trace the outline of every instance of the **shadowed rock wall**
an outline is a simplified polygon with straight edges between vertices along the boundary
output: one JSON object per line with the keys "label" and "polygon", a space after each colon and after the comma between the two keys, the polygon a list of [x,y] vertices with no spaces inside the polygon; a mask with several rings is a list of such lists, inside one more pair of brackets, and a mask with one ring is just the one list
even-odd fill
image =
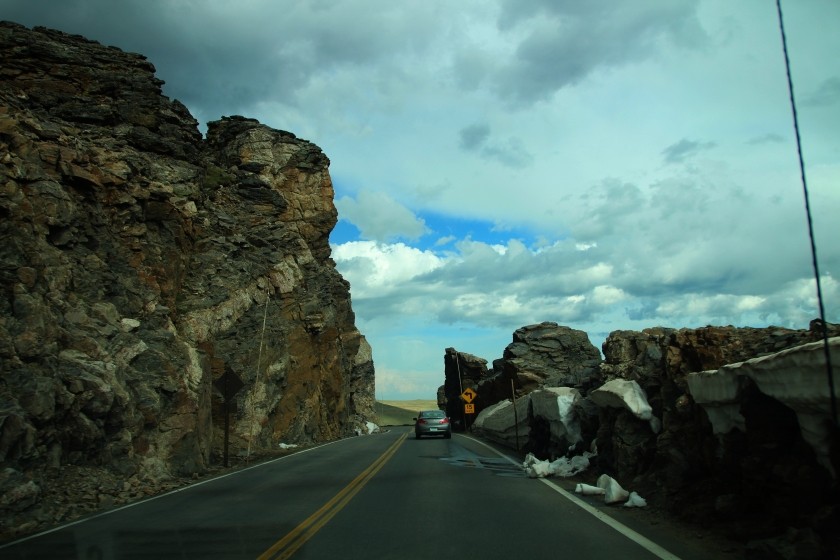
{"label": "shadowed rock wall", "polygon": [[[512,447],[516,420],[522,449],[544,460],[597,448],[591,469],[580,477],[593,485],[600,474],[608,474],[646,498],[652,506],[694,523],[716,528],[735,539],[748,543],[756,558],[784,549],[821,550],[828,555],[840,551],[836,530],[840,517],[840,488],[836,474],[840,469],[840,435],[831,423],[821,323],[814,320],[809,329],[710,327],[695,329],[652,328],[641,331],[613,331],[603,345],[605,361],[594,365],[579,335],[572,344],[546,344],[549,323],[518,329],[518,351],[505,350],[505,357],[494,362],[493,375],[481,372],[475,385],[483,413],[475,420],[476,433]],[[497,378],[517,385],[517,416],[502,402],[511,397],[498,391]],[[837,377],[840,338],[831,338],[833,368]],[[510,376],[512,355],[520,372],[546,372],[541,375]],[[555,326],[556,340],[567,340],[574,330]],[[827,325],[829,337],[840,337],[840,325]],[[447,365],[459,352],[447,348]],[[521,334],[542,333],[531,342]],[[569,365],[585,375],[568,375]],[[471,356],[465,363],[484,361]],[[446,367],[447,383],[453,369]]]}
{"label": "shadowed rock wall", "polygon": [[315,144],[238,116],[210,123],[205,141],[184,105],[163,96],[152,65],[143,57],[59,32],[0,23],[0,353],[0,464],[20,471],[71,464],[104,465],[129,477],[154,478],[202,471],[222,453],[222,397],[214,384],[227,372],[244,385],[233,398],[231,449],[234,454],[277,448],[277,444],[322,441],[353,434],[373,415],[374,373],[370,347],[355,326],[348,285],[331,261],[328,237],[337,220],[327,158]]}

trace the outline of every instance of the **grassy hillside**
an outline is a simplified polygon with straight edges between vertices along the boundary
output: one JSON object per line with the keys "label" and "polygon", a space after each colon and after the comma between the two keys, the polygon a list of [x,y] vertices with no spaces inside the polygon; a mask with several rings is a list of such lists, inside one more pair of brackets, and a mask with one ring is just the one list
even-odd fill
{"label": "grassy hillside", "polygon": [[434,410],[438,409],[436,400],[412,400],[410,401],[377,401],[374,408],[378,418],[377,425],[385,426],[413,425],[414,421],[413,418],[417,416],[417,412],[421,410]]}

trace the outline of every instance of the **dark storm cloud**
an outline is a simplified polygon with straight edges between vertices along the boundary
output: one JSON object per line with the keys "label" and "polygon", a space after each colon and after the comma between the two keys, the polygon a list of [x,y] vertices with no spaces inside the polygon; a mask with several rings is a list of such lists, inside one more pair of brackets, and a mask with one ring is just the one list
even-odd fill
{"label": "dark storm cloud", "polygon": [[[165,81],[164,94],[184,102],[201,122],[212,120],[224,115],[252,113],[255,105],[266,101],[291,105],[297,105],[300,93],[314,77],[343,64],[361,64],[382,59],[395,51],[394,44],[409,47],[423,43],[423,35],[432,29],[421,15],[411,19],[394,17],[392,10],[347,6],[341,3],[297,3],[261,2],[245,5],[218,1],[196,2],[170,2],[162,0],[73,0],[35,3],[31,0],[0,0],[0,17],[28,26],[43,26],[81,35],[104,44],[145,55],[156,67],[158,77]],[[348,24],[354,14],[356,24]]]}
{"label": "dark storm cloud", "polygon": [[541,0],[507,0],[503,3],[498,28],[512,32],[520,28],[527,29],[511,60],[496,76],[496,86],[500,94],[514,105],[524,106],[549,98],[558,90],[581,81],[599,68],[619,66],[646,59],[665,43],[686,47],[696,46],[705,42],[705,34],[696,17],[697,0],[593,0],[589,2]]}
{"label": "dark storm cloud", "polygon": [[43,9],[43,4],[26,0],[4,1],[3,17],[28,26],[43,26],[81,35],[104,44],[143,54],[155,65],[158,77],[165,80],[164,93],[185,103],[199,120],[215,119],[222,115],[241,112],[270,93],[277,97],[289,99],[294,91],[290,86],[282,87],[279,78],[286,84],[298,84],[305,79],[305,67],[283,52],[271,49],[269,39],[261,30],[258,21],[250,33],[241,33],[238,28],[242,22],[228,21],[205,6],[200,10],[196,4],[127,0],[118,2],[99,0],[53,2],[49,10]]}

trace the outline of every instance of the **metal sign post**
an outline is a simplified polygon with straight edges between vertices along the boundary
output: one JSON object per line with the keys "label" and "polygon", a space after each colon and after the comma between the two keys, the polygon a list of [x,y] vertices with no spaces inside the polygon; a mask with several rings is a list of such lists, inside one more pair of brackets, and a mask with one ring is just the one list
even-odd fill
{"label": "metal sign post", "polygon": [[236,411],[235,402],[232,397],[244,386],[243,380],[229,369],[226,368],[225,373],[218,379],[214,382],[214,386],[222,393],[224,400],[224,453],[223,458],[225,467],[229,467],[229,432],[230,426],[229,417],[231,413]]}
{"label": "metal sign post", "polygon": [[468,388],[463,391],[459,397],[465,402],[464,409],[463,409],[465,425],[465,430],[470,427],[466,425],[470,415],[475,414],[475,406],[472,401],[476,398],[477,394],[472,388]]}

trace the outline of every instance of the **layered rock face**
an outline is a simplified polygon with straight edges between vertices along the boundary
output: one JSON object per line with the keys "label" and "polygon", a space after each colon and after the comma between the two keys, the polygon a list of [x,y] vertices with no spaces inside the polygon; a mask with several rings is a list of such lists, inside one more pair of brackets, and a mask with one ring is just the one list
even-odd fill
{"label": "layered rock face", "polygon": [[337,219],[327,157],[313,144],[246,118],[230,117],[209,124],[206,141],[184,106],[163,96],[152,65],[143,57],[55,31],[0,23],[0,369],[0,463],[19,472],[70,464],[108,466],[127,477],[158,478],[201,471],[221,456],[223,411],[220,379],[226,375],[242,388],[231,397],[231,449],[234,454],[276,448],[279,442],[299,443],[323,441],[355,433],[373,415],[374,373],[370,347],[355,326],[348,285],[331,261],[328,237]]}
{"label": "layered rock face", "polygon": [[[706,526],[716,526],[735,539],[752,542],[756,550],[774,550],[809,543],[826,552],[840,549],[832,528],[840,521],[840,497],[836,473],[840,467],[840,440],[830,418],[828,389],[821,324],[814,321],[809,329],[710,327],[695,329],[650,328],[641,332],[613,331],[603,345],[605,360],[595,366],[596,371],[578,378],[560,372],[569,382],[554,387],[546,374],[537,389],[517,391],[516,407],[494,391],[501,377],[510,386],[513,368],[500,366],[505,359],[494,361],[494,373],[476,387],[481,408],[474,427],[484,436],[513,447],[515,433],[521,450],[548,459],[592,449],[598,451],[586,476],[609,475],[648,498],[651,503],[682,518]],[[519,371],[541,371],[572,359],[581,360],[578,371],[591,371],[586,352],[571,352],[564,360],[519,349]],[[830,338],[835,375],[840,361],[840,338]],[[827,325],[829,337],[840,337],[840,325]],[[528,329],[544,332],[545,324]]]}
{"label": "layered rock face", "polygon": [[[580,391],[600,383],[599,367],[601,360],[600,353],[584,332],[550,322],[544,322],[519,328],[513,333],[512,341],[505,349],[502,358],[494,361],[492,369],[488,370],[484,359],[449,348],[445,351],[445,384],[441,388],[445,409],[457,424],[468,426],[478,418],[464,414],[463,402],[458,398],[463,389],[470,388],[476,390],[475,413],[479,412],[508,399],[525,398],[515,409],[525,413],[514,415],[514,407],[498,409],[496,421],[502,424],[516,420],[520,425],[517,431],[512,425],[498,432],[490,426],[479,425],[475,428],[485,436],[513,447],[516,440],[520,440],[520,448],[543,456],[565,453],[569,447],[581,443],[581,438],[552,437],[552,433],[566,433],[566,429],[539,414],[534,414],[530,400],[532,393],[545,387],[570,387]],[[582,417],[580,423],[587,429],[592,429],[592,422]],[[594,412],[590,407],[589,416]]]}
{"label": "layered rock face", "polygon": [[494,363],[494,369],[500,370],[503,375],[514,380],[516,387],[525,393],[544,385],[553,386],[586,387],[597,373],[601,358],[600,351],[590,343],[587,333],[550,322],[545,322],[520,328],[513,333],[513,340],[505,349],[500,363]]}
{"label": "layered rock face", "polygon": [[444,358],[445,374],[444,392],[448,403],[456,400],[461,391],[469,387],[477,390],[477,408],[481,409],[507,398],[511,398],[512,391],[524,394],[543,386],[569,386],[582,388],[598,381],[598,367],[601,361],[600,351],[590,343],[587,333],[549,322],[521,327],[513,333],[512,341],[504,350],[502,358],[494,361],[491,369],[487,369],[487,360],[450,348],[446,349]]}
{"label": "layered rock face", "polygon": [[[487,365],[487,360],[468,353],[458,352],[453,348],[446,348],[444,356],[445,383],[438,389],[438,402],[440,407],[445,410],[454,423],[456,428],[465,428],[470,418],[465,416],[463,410],[464,402],[459,398],[463,391],[469,389],[477,390],[480,384],[487,380],[490,374]],[[484,408],[483,403],[476,403],[479,408]],[[485,390],[478,394],[486,393]]]}

